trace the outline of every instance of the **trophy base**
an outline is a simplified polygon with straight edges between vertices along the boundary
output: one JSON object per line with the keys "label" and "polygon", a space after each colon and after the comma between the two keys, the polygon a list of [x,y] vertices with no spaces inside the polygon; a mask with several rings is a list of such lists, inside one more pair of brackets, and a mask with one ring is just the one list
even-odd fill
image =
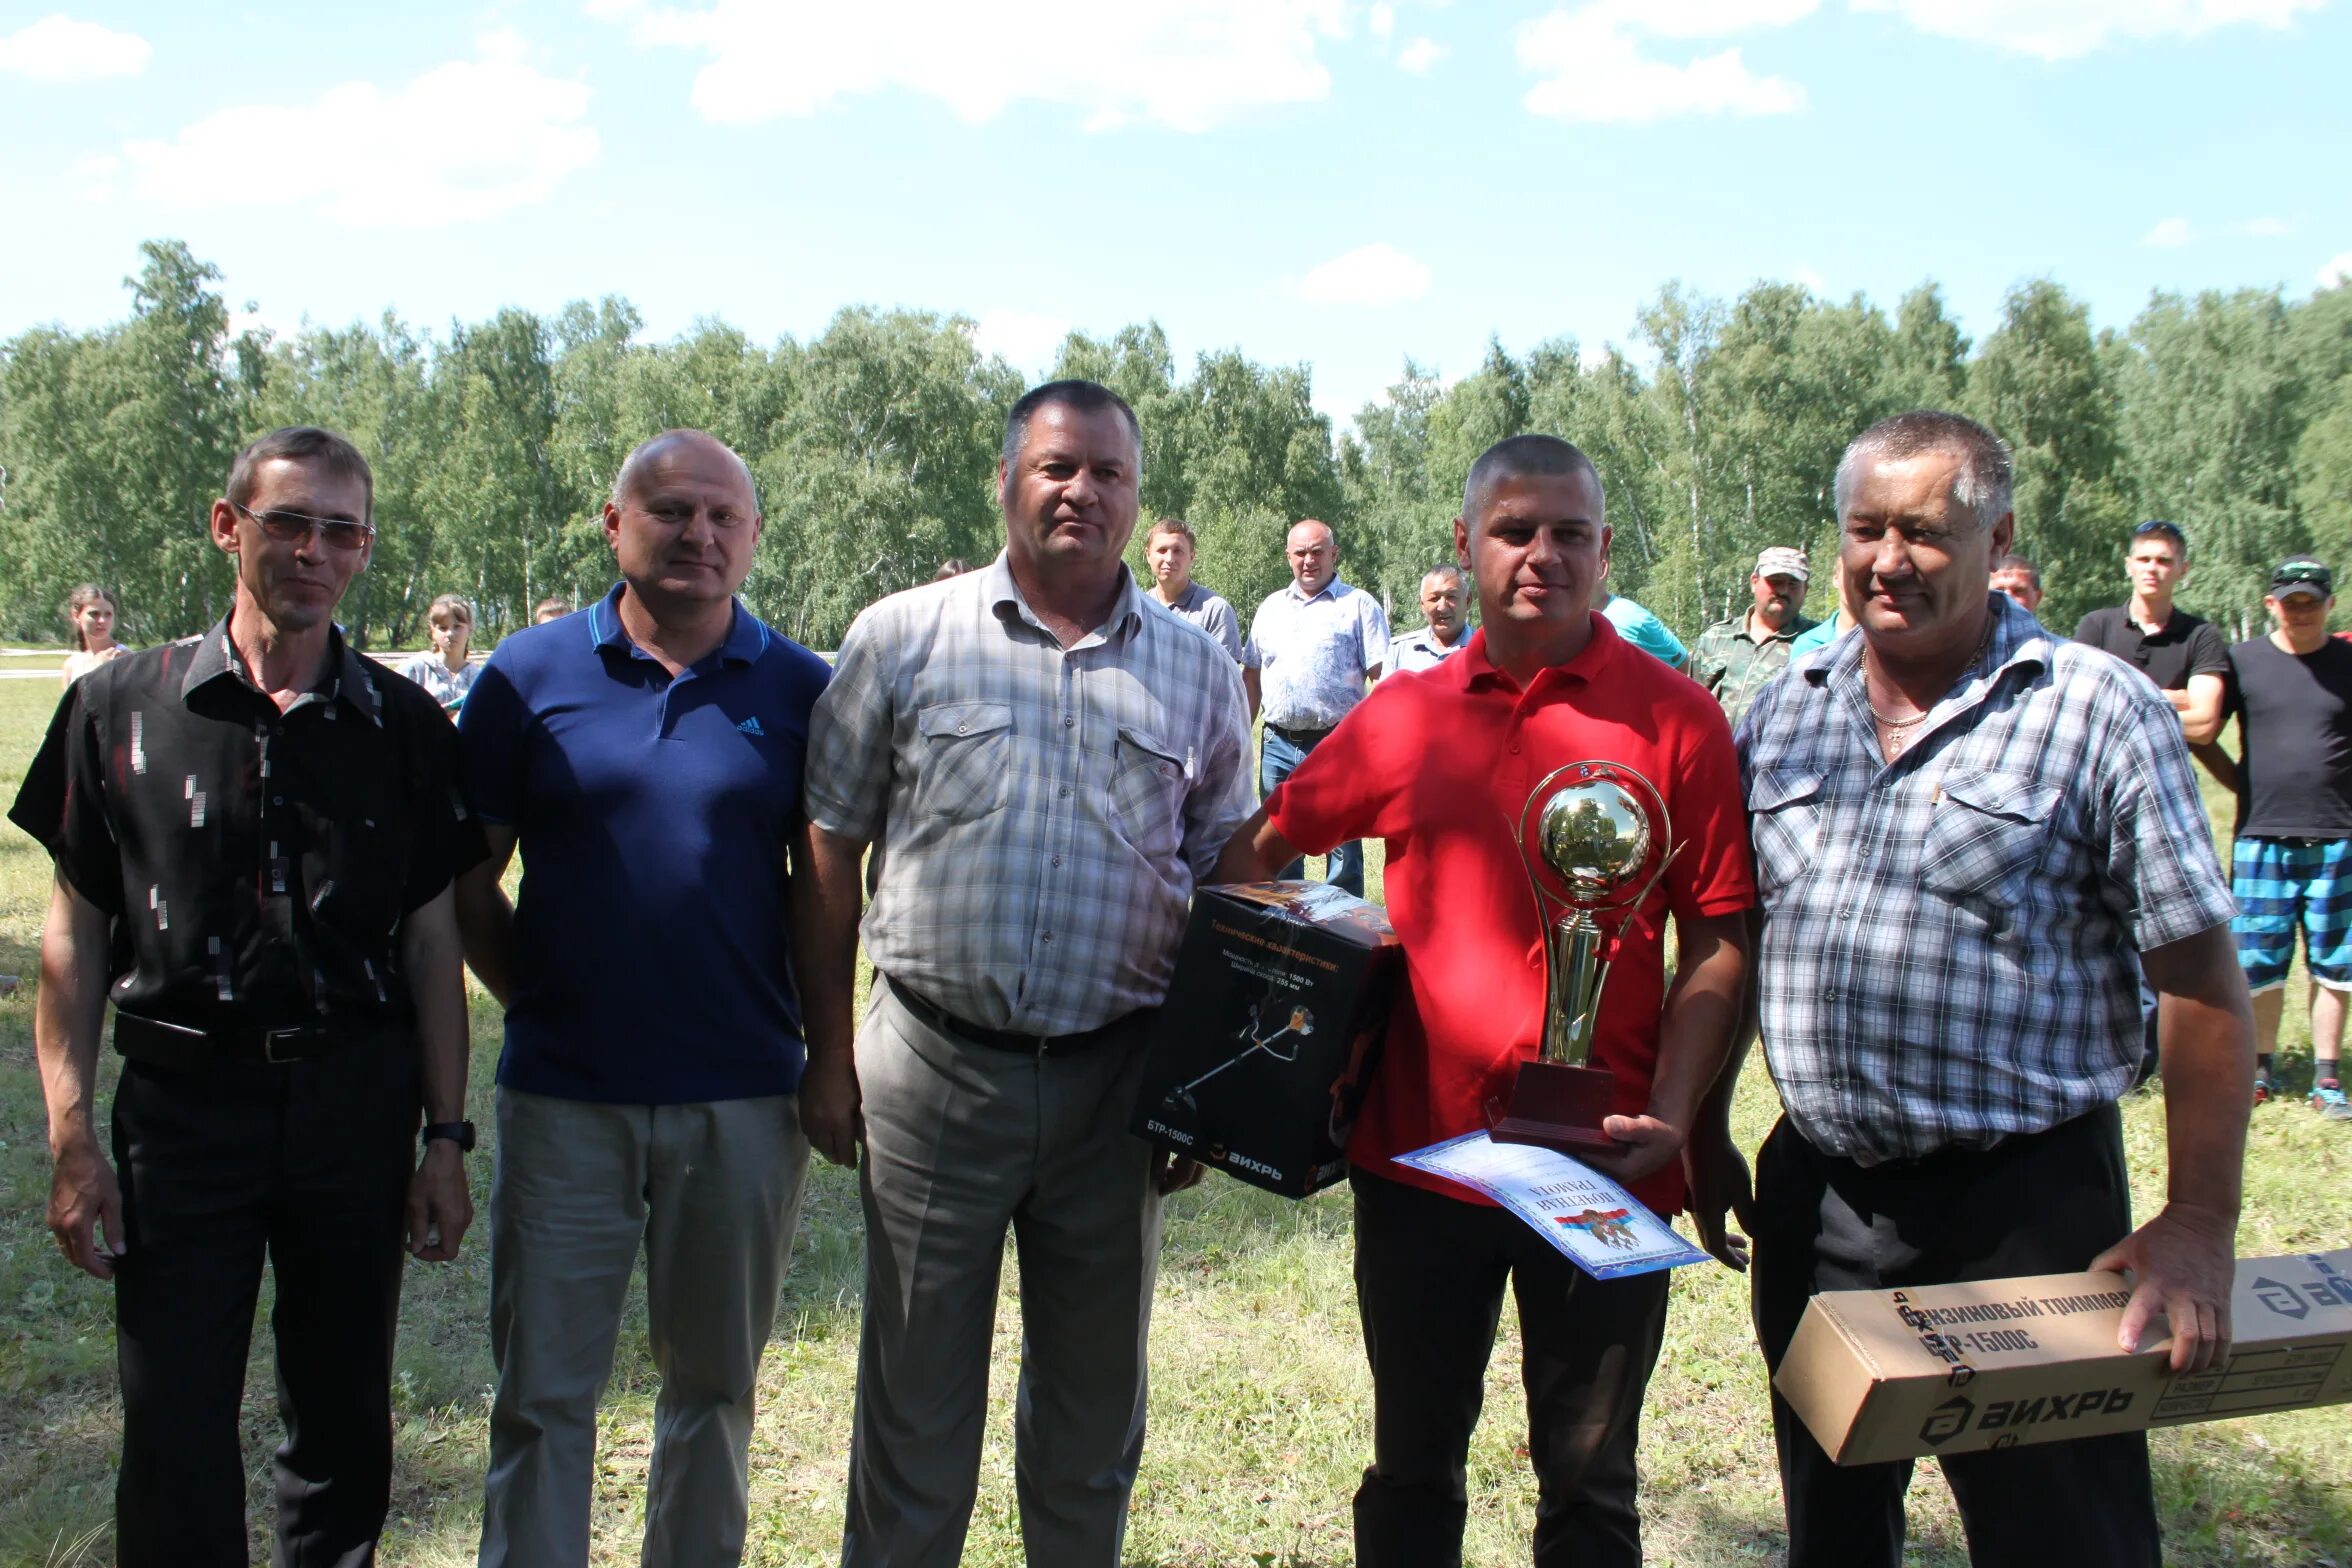
{"label": "trophy base", "polygon": [[1572,1155],[1622,1146],[1601,1129],[1601,1119],[1612,1113],[1614,1079],[1607,1070],[1536,1061],[1522,1063],[1508,1106],[1490,1114],[1489,1135],[1494,1142],[1542,1146]]}

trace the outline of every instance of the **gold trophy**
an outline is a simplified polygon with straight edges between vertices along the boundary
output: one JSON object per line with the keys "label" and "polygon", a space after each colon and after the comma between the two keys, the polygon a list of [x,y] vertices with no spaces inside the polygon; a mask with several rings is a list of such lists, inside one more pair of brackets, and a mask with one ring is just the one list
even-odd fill
{"label": "gold trophy", "polygon": [[1547,983],[1544,1029],[1539,1060],[1523,1062],[1508,1104],[1490,1110],[1490,1135],[1495,1142],[1535,1144],[1572,1154],[1615,1146],[1599,1124],[1612,1110],[1613,1077],[1589,1064],[1597,1012],[1619,935],[1677,853],[1664,800],[1648,779],[1629,767],[1606,761],[1582,761],[1556,769],[1539,781],[1523,808],[1516,835],[1544,931]]}

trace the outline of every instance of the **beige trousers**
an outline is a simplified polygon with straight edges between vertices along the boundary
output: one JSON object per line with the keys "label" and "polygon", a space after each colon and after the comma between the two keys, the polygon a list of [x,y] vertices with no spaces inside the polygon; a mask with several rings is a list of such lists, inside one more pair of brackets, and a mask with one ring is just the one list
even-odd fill
{"label": "beige trousers", "polygon": [[1142,1023],[1128,1025],[1079,1055],[1043,1059],[964,1042],[928,1029],[879,982],[855,1047],[868,1141],[861,1177],[867,1232],[865,1303],[843,1557],[844,1568],[951,1568],[959,1562],[976,1493],[1000,1270],[1009,1226],[1019,1267],[1023,1336],[1016,1416],[1016,1489],[1028,1562],[1038,1568],[1116,1568],[1145,1431],[1146,1340],[1161,1222],[1150,1146],[1126,1131],[1142,1068]]}
{"label": "beige trousers", "polygon": [[587,1562],[597,1405],[609,1377],[629,1280],[641,1246],[646,1260],[650,1350],[662,1380],[656,1405],[642,1560],[650,1568],[701,1568],[740,1561],[746,1532],[747,1458],[760,1364],[796,1226],[808,1153],[793,1096],[657,1106],[582,1103],[501,1088],[490,1216],[492,1348],[500,1376],[493,1408],[480,1563],[493,1568],[577,1568]]}

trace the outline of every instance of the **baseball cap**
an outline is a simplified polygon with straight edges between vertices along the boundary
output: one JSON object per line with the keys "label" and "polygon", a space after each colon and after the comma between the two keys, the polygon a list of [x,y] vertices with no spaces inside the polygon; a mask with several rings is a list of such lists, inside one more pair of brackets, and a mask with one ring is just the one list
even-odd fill
{"label": "baseball cap", "polygon": [[2322,561],[2309,557],[2295,557],[2282,562],[2274,571],[2270,580],[2270,594],[2275,597],[2283,597],[2299,591],[2323,598],[2333,597],[2332,572]]}
{"label": "baseball cap", "polygon": [[1806,556],[1802,551],[1788,547],[1773,547],[1763,550],[1758,556],[1754,570],[1756,576],[1766,578],[1778,575],[1792,576],[1802,582],[1809,582],[1809,571]]}

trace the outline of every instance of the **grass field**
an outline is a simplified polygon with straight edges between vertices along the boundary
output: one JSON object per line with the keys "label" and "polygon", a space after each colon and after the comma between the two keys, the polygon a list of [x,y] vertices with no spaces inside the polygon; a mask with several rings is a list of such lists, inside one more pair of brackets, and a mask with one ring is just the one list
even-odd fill
{"label": "grass field", "polygon": [[[1294,1204],[1214,1176],[1171,1202],[1153,1334],[1152,1431],[1127,1543],[1133,1564],[1301,1568],[1350,1562],[1349,1498],[1369,1451],[1369,1400],[1353,1306],[1345,1192]],[[27,987],[0,1005],[0,1565],[109,1562],[112,1468],[119,1428],[107,1290],[64,1265],[42,1222],[48,1176],[43,1113],[30,1043],[31,985],[48,863],[22,834],[0,827],[0,972],[27,976]],[[1762,1378],[1738,1277],[1711,1265],[1677,1272],[1667,1345],[1646,1405],[1642,1457],[1647,1554],[1654,1563],[1721,1565],[1777,1562],[1783,1535]],[[853,1373],[861,1240],[854,1180],[823,1166],[813,1177],[776,1338],[768,1353],[754,1447],[750,1562],[820,1564],[836,1559]],[[2352,1411],[2343,1408],[2170,1430],[2153,1441],[2171,1563],[2352,1565]],[[399,1467],[386,1562],[446,1566],[473,1560],[492,1373],[487,1346],[487,1249],[478,1228],[457,1263],[409,1270],[398,1374]],[[2352,1243],[2352,1128],[2324,1126],[2294,1102],[2310,1081],[2306,1030],[2291,1018],[2283,1065],[2291,1097],[2255,1118],[2240,1252],[2275,1252]],[[1507,1310],[1472,1464],[1470,1562],[1524,1562],[1535,1494],[1523,1452],[1515,1330]],[[635,1561],[655,1386],[639,1330],[626,1330],[604,1411],[596,1493],[597,1563]],[[1018,1564],[1008,1400],[1019,1346],[1009,1268],[995,1359],[992,1431],[968,1562]],[[266,1555],[267,1451],[277,1438],[266,1323],[258,1330],[245,1407],[256,1559]],[[57,695],[45,682],[0,681],[0,794],[10,799]],[[1957,1520],[1930,1461],[1912,1495],[1913,1562],[1964,1562]],[[2142,1213],[2161,1193],[2164,1111],[2159,1097],[2136,1096],[2125,1105],[2129,1152]],[[497,1008],[475,993],[472,1118],[488,1128]],[[1775,1112],[1761,1069],[1751,1068],[1739,1098],[1737,1130],[1752,1151]],[[487,1151],[472,1157],[478,1211],[486,1211]]]}

